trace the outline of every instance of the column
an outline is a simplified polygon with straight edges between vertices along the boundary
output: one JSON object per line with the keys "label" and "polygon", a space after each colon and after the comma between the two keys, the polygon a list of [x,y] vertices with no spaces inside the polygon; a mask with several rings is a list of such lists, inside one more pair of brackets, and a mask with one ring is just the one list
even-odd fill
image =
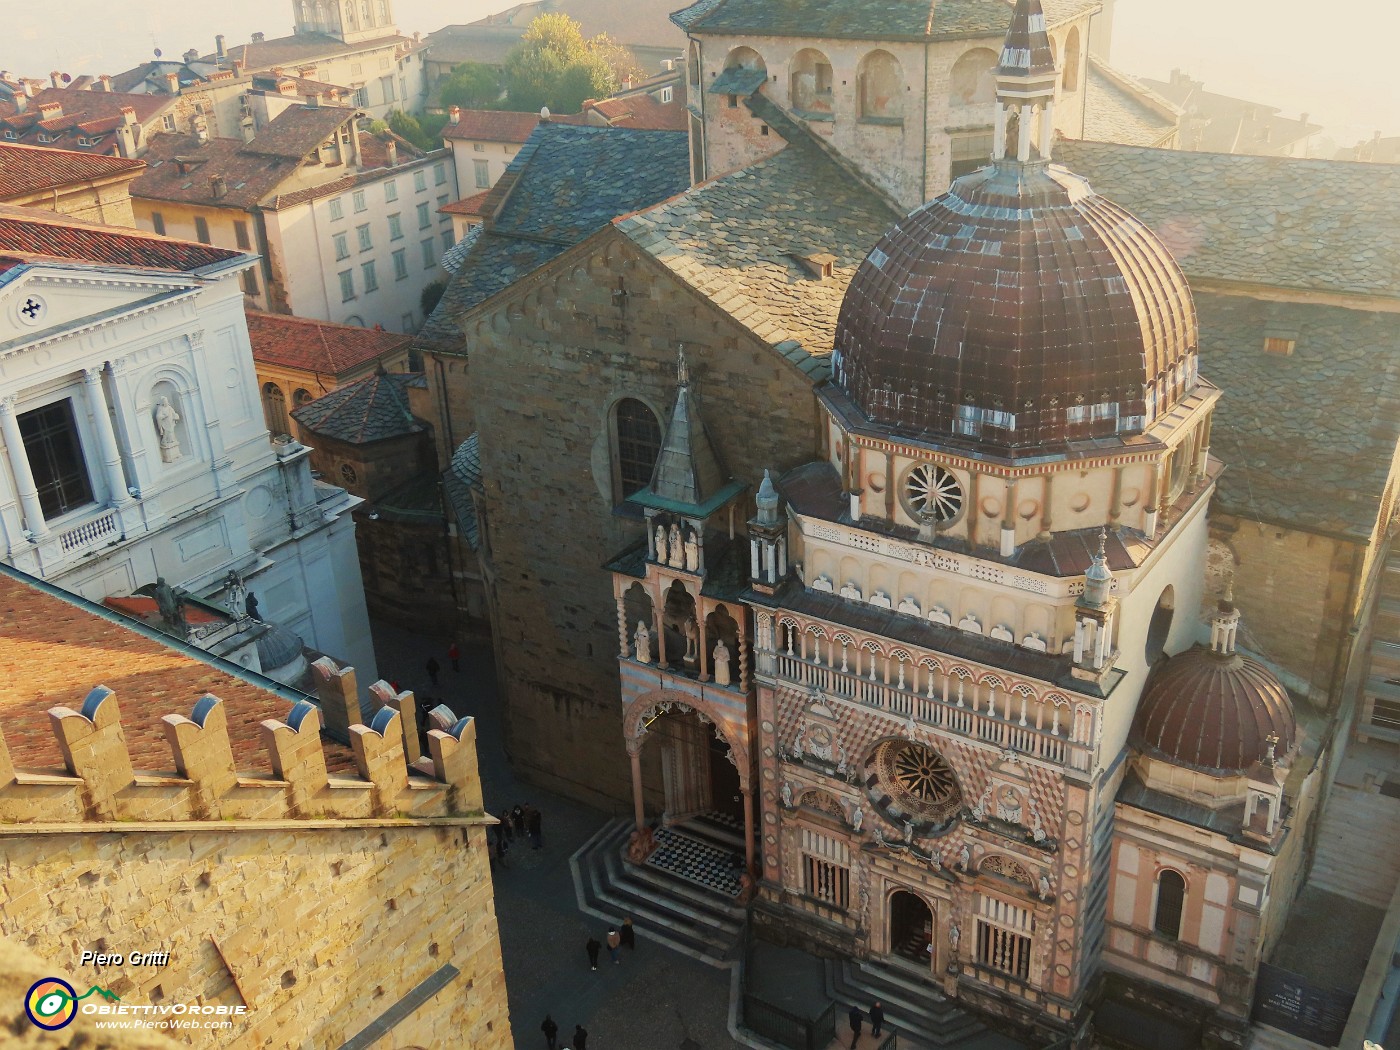
{"label": "column", "polygon": [[741,785],[741,793],[744,810],[746,865],[746,869],[751,877],[757,877],[755,865],[755,847],[752,790],[745,780]]}
{"label": "column", "polygon": [[1040,139],[1039,148],[1040,157],[1046,160],[1050,159],[1053,139],[1053,103],[1048,101],[1041,107]]}
{"label": "column", "polygon": [[1017,160],[1024,163],[1030,160],[1031,134],[1031,120],[1033,109],[1030,105],[1024,104],[1018,107],[1018,129]]}
{"label": "column", "polygon": [[15,410],[16,399],[12,396],[0,397],[0,432],[3,436],[17,491],[22,506],[25,526],[34,542],[49,537],[49,532],[38,497],[37,488],[26,453]]}
{"label": "column", "polygon": [[742,692],[747,693],[749,688],[749,649],[745,625],[741,622],[737,641],[739,652],[739,687]]}
{"label": "column", "polygon": [[619,594],[616,599],[619,627],[619,654],[623,659],[632,655],[629,644],[629,626],[626,619],[625,597]]}
{"label": "column", "polygon": [[704,682],[710,681],[710,655],[708,640],[706,618],[703,605],[697,601],[696,612],[699,653],[698,654],[699,681]]}
{"label": "column", "polygon": [[131,502],[121,462],[121,458],[102,385],[102,369],[84,369],[85,394],[88,407],[95,424],[111,505],[119,507]]}
{"label": "column", "polygon": [[628,750],[631,768],[635,823],[637,832],[644,832],[646,828],[640,759],[641,741],[628,741]]}

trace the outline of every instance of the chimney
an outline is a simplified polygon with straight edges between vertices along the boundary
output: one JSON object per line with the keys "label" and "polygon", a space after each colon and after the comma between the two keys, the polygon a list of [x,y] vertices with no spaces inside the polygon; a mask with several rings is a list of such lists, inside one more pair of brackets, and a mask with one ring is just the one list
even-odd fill
{"label": "chimney", "polygon": [[265,39],[265,33],[261,32],[254,32],[251,37],[251,41],[254,43],[262,43]]}
{"label": "chimney", "polygon": [[256,135],[256,126],[252,117],[244,117],[240,123],[240,129],[242,138],[245,144],[250,143]]}
{"label": "chimney", "polygon": [[175,95],[179,94],[180,88],[179,77],[177,73],[173,72],[165,73],[166,89],[169,94]]}
{"label": "chimney", "polygon": [[1301,114],[1299,119],[1301,124],[1306,126],[1308,122],[1309,113],[1305,112]]}
{"label": "chimney", "polygon": [[119,155],[126,159],[135,159],[137,151],[136,136],[138,128],[133,107],[127,106],[121,109],[122,123],[116,128],[117,148]]}
{"label": "chimney", "polygon": [[34,79],[29,78],[24,78],[22,81],[23,89],[25,96],[30,98],[34,97],[36,92]]}
{"label": "chimney", "polygon": [[189,49],[183,54],[182,59],[186,65],[195,61],[199,58],[199,50],[191,48]]}
{"label": "chimney", "polygon": [[224,34],[217,34],[215,38],[216,46],[216,57],[221,60],[226,57],[225,38]]}
{"label": "chimney", "polygon": [[44,121],[51,120],[62,116],[62,105],[58,102],[45,102],[38,105],[39,120]]}
{"label": "chimney", "polygon": [[1182,72],[1178,67],[1171,70],[1169,83],[1174,86],[1178,85],[1182,80]]}
{"label": "chimney", "polygon": [[49,75],[50,77],[52,87],[57,88],[61,87],[60,82],[61,73],[58,71],[51,71]]}
{"label": "chimney", "polygon": [[218,200],[226,195],[226,181],[224,176],[215,174],[211,176],[209,181],[210,185],[210,194],[214,200]]}
{"label": "chimney", "polygon": [[387,161],[387,166],[391,168],[397,166],[398,162],[398,153],[396,141],[391,138],[386,141]]}
{"label": "chimney", "polygon": [[110,75],[103,74],[99,78],[99,83],[94,89],[108,93],[112,93],[112,79]]}
{"label": "chimney", "polygon": [[207,125],[203,118],[196,118],[194,129],[197,140],[200,144],[206,144],[209,140],[209,134]]}
{"label": "chimney", "polygon": [[30,95],[26,84],[26,89],[16,93],[13,100],[17,114],[23,114],[28,112]]}
{"label": "chimney", "polygon": [[240,78],[243,74],[244,68],[244,63],[242,59],[234,59],[232,63],[234,75]]}
{"label": "chimney", "polygon": [[459,124],[461,115],[461,107],[454,105],[449,108],[449,125],[456,126]]}

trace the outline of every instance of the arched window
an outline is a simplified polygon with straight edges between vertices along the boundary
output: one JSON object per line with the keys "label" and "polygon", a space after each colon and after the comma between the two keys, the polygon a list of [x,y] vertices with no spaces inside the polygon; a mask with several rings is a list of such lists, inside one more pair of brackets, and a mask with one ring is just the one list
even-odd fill
{"label": "arched window", "polygon": [[294,392],[293,399],[293,409],[299,408],[315,399],[311,393],[304,388],[299,388]]}
{"label": "arched window", "polygon": [[950,75],[949,102],[951,106],[978,105],[995,101],[996,93],[994,72],[998,59],[997,53],[987,48],[975,48],[963,54],[954,65]]}
{"label": "arched window", "polygon": [[689,49],[688,66],[688,83],[695,88],[699,88],[701,75],[700,64],[700,52],[698,43],[692,41]]}
{"label": "arched window", "polygon": [[630,398],[624,398],[615,405],[613,415],[613,484],[615,502],[620,502],[649,484],[660,448],[662,435],[657,417],[643,402]]}
{"label": "arched window", "polygon": [[902,71],[897,59],[887,51],[874,50],[862,59],[858,74],[858,96],[859,116],[864,119],[889,120],[902,118],[904,85]]}
{"label": "arched window", "polygon": [[1080,38],[1078,28],[1072,28],[1066,38],[1062,84],[1064,90],[1070,92],[1078,90],[1079,84],[1079,73],[1081,58]]}
{"label": "arched window", "polygon": [[289,432],[287,411],[285,401],[285,396],[281,388],[274,383],[265,383],[262,389],[263,403],[266,423],[269,430],[273,435],[283,434]]}
{"label": "arched window", "polygon": [[1154,929],[1159,934],[1174,940],[1179,938],[1186,887],[1184,877],[1172,869],[1163,869],[1158,875],[1157,896],[1154,920]]}
{"label": "arched window", "polygon": [[790,65],[789,96],[792,109],[801,114],[831,114],[833,110],[833,72],[829,61],[823,53],[814,49],[803,49],[794,56]]}
{"label": "arched window", "polygon": [[727,70],[737,68],[741,68],[766,72],[766,63],[760,54],[753,49],[745,46],[741,46],[730,51],[726,59],[724,68]]}

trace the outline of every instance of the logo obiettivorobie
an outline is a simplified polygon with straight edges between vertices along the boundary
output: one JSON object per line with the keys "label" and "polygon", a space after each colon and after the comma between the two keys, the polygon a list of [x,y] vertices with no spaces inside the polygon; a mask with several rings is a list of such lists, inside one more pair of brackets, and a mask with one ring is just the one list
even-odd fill
{"label": "logo obiettivorobie", "polygon": [[32,985],[25,997],[25,1011],[31,1022],[38,1027],[47,1030],[59,1030],[71,1024],[77,1013],[77,1002],[96,993],[110,1002],[119,1001],[119,996],[109,990],[94,986],[80,996],[71,985],[62,979],[49,977],[39,980]]}

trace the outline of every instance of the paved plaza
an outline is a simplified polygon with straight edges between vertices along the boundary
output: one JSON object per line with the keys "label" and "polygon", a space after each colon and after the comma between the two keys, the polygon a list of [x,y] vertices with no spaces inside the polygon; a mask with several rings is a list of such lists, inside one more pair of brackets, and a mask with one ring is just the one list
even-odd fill
{"label": "paved plaza", "polygon": [[[612,816],[522,784],[511,772],[503,744],[502,723],[496,699],[491,649],[488,644],[462,644],[461,672],[454,673],[445,654],[449,642],[377,622],[373,625],[379,675],[413,691],[425,707],[444,702],[459,716],[474,716],[484,795],[488,808],[497,816],[516,803],[530,802],[542,812],[543,849],[536,851],[517,838],[504,865],[494,868],[495,899],[515,1043],[519,1050],[535,1050],[546,1045],[539,1026],[547,1011],[559,1025],[559,1047],[570,1046],[574,1025],[581,1023],[589,1032],[589,1050],[728,1050],[742,1046],[728,1032],[730,970],[713,967],[639,936],[636,951],[623,950],[620,964],[613,966],[604,947],[597,973],[589,970],[584,946],[590,934],[604,941],[606,926],[579,911],[568,858]],[[431,654],[441,663],[440,686],[433,688],[423,667]],[[458,987],[447,994],[471,994]]]}

